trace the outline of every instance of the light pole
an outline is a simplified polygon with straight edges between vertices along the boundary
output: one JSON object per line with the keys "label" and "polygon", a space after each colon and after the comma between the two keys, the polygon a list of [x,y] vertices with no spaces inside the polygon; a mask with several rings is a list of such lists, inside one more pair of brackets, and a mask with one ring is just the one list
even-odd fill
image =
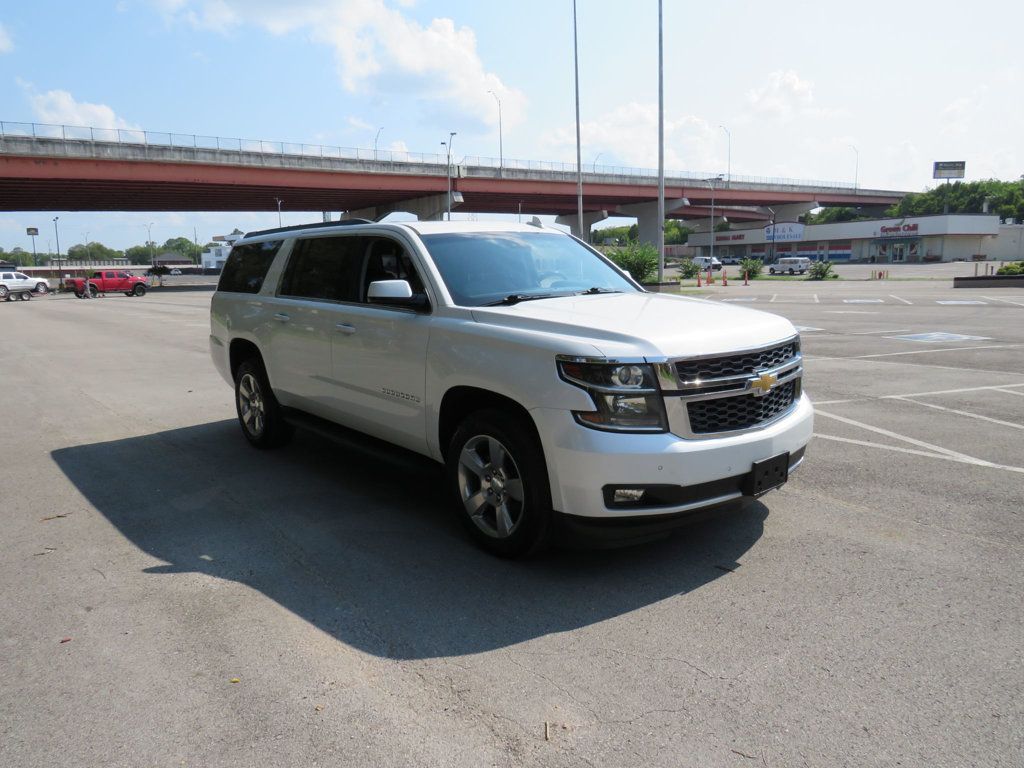
{"label": "light pole", "polygon": [[374,160],[376,161],[378,158],[378,154],[377,150],[378,144],[378,140],[381,132],[383,131],[383,127],[380,127],[376,133],[374,140]]}
{"label": "light pole", "polygon": [[91,251],[89,245],[89,232],[85,230],[84,235],[85,245],[87,257],[87,260],[91,260]]}
{"label": "light pole", "polygon": [[275,199],[277,206],[277,210],[279,222],[279,229],[282,225],[281,212],[282,199],[275,197]]}
{"label": "light pole", "polygon": [[658,5],[658,195],[657,218],[658,234],[657,238],[658,258],[658,279],[659,283],[664,281],[665,243],[665,186],[664,163],[664,123],[663,52],[663,1],[659,0]]}
{"label": "light pole", "polygon": [[715,182],[722,181],[722,176],[718,175],[704,180],[709,186],[711,190],[710,237],[710,256],[713,267],[714,253],[715,231],[714,211],[715,207]]}
{"label": "light pole", "polygon": [[59,238],[58,224],[59,216],[53,218],[57,249],[57,261],[58,269],[60,268],[61,256],[61,251],[60,247]]}
{"label": "light pole", "polygon": [[768,264],[774,263],[776,235],[775,230],[776,216],[776,212],[773,208],[766,206],[771,215],[771,231],[772,235],[770,252],[768,256]]}
{"label": "light pole", "polygon": [[577,180],[577,235],[583,240],[583,187],[581,157],[580,104],[579,83],[578,37],[576,0],[573,0],[573,27],[574,49],[575,95]]}
{"label": "light pole", "polygon": [[722,129],[727,135],[728,146],[727,163],[727,177],[726,175],[727,185],[731,187],[731,131],[724,125],[717,126]]}
{"label": "light pole", "polygon": [[453,138],[457,132],[450,132],[448,142],[441,141],[441,145],[446,146],[446,167],[447,189],[447,220],[450,221],[451,212],[452,194],[451,169],[451,151]]}
{"label": "light pole", "polygon": [[593,162],[593,172],[596,174],[597,163],[600,156],[604,154],[604,152],[599,152],[595,157],[594,161]]}
{"label": "light pole", "polygon": [[855,145],[849,144],[850,148],[855,152],[855,171],[854,190],[856,191],[858,188],[859,162],[859,151]]}
{"label": "light pole", "polygon": [[155,253],[154,255],[154,244],[152,238],[151,229],[154,223],[148,223],[147,225],[143,225],[147,228],[147,243],[149,247],[150,255],[150,261],[152,267]]}
{"label": "light pole", "polygon": [[500,171],[504,169],[505,165],[505,151],[502,140],[501,131],[501,100],[494,91],[488,91],[498,104],[498,170]]}

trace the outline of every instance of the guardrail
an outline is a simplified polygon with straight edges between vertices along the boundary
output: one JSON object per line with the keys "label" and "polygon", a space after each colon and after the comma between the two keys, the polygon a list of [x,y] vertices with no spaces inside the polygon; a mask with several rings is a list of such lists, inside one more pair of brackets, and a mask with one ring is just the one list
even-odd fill
{"label": "guardrail", "polygon": [[[389,163],[412,163],[436,165],[447,165],[447,155],[288,142],[149,131],[140,129],[110,128],[0,121],[0,138],[24,138],[126,145],[183,148],[308,158],[331,158]],[[533,171],[576,174],[576,163],[470,156],[465,156],[458,160],[452,158],[453,165],[473,166],[498,170]],[[847,182],[752,176],[733,174],[727,181],[775,186],[808,187],[842,190],[856,190],[855,184]],[[657,169],[590,164],[583,164],[583,171],[589,176],[609,176],[648,179],[658,177]],[[715,172],[665,170],[666,178],[701,182],[721,174]]]}

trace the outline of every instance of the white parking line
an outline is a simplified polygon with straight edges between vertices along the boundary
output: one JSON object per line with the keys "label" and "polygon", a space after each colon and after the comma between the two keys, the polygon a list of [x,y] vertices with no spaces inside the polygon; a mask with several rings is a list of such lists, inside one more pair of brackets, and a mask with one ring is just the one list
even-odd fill
{"label": "white parking line", "polygon": [[[1003,387],[992,387],[993,390],[1004,393],[1009,394],[1020,396],[1024,396],[1024,392],[1019,392],[1007,389]],[[1011,386],[1022,386],[1020,385],[1008,385]]]}
{"label": "white parking line", "polygon": [[938,395],[985,391],[996,391],[1020,396],[1024,396],[1024,392],[1018,392],[1009,388],[1016,387],[1024,387],[1023,383],[994,385],[972,387],[902,394],[822,401],[812,401],[815,407],[824,405],[843,404],[857,402],[865,402],[873,400],[894,399],[906,399]]}
{"label": "white parking line", "polygon": [[818,295],[815,293],[814,295],[813,293],[814,302],[815,304],[819,304],[820,302]]}
{"label": "white parking line", "polygon": [[816,410],[815,415],[833,419],[858,428],[873,432],[938,453],[964,460],[981,461],[962,453],[896,433],[885,429],[827,412]]}
{"label": "white parking line", "polygon": [[977,466],[993,468],[1024,474],[1024,468],[997,464],[983,460],[965,456],[952,456],[900,447],[824,434],[816,433],[815,438],[898,452]]}
{"label": "white parking line", "polygon": [[910,350],[901,352],[881,353],[862,355],[842,359],[862,359],[915,354],[936,353],[954,351],[961,351],[987,349],[1003,349],[1020,347],[1024,345],[1018,344],[1004,344],[1000,345],[982,345],[971,347],[948,348],[936,349]]}
{"label": "white parking line", "polygon": [[773,294],[770,300],[770,303],[774,303],[776,301],[778,294]]}
{"label": "white parking line", "polygon": [[1013,301],[1005,298],[986,296],[981,297],[992,301],[996,301],[1008,303],[1013,305],[1020,306],[1024,307],[1024,302]]}
{"label": "white parking line", "polygon": [[849,304],[884,304],[884,299],[844,299],[843,302]]}
{"label": "white parking line", "polygon": [[897,330],[874,331],[852,332],[844,335],[871,335],[876,334],[897,333],[906,332],[912,329],[895,329]]}
{"label": "white parking line", "polygon": [[894,295],[890,295],[890,297],[895,299],[907,305],[911,305],[914,303],[900,297]]}
{"label": "white parking line", "polygon": [[936,303],[940,305],[987,305],[987,303],[983,301],[971,300],[937,300]]}
{"label": "white parking line", "polygon": [[889,399],[895,399],[929,408],[989,422],[1003,426],[1024,430],[1024,425],[1012,422],[1005,421],[969,412],[938,405],[937,404],[921,402],[907,397],[898,397]]}

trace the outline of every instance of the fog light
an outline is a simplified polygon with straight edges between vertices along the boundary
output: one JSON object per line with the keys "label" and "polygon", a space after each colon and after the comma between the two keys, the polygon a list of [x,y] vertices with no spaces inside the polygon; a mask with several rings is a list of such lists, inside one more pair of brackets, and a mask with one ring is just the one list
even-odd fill
{"label": "fog light", "polygon": [[614,490],[613,495],[613,504],[641,504],[645,493],[644,489],[619,488]]}

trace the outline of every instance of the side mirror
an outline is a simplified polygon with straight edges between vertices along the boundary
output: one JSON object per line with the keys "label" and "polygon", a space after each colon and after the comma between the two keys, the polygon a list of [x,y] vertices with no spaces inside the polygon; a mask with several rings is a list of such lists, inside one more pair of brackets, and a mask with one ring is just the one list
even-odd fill
{"label": "side mirror", "polygon": [[425,309],[428,305],[426,294],[413,294],[410,284],[405,280],[382,280],[371,282],[368,287],[367,296],[368,302],[390,306],[421,310]]}

